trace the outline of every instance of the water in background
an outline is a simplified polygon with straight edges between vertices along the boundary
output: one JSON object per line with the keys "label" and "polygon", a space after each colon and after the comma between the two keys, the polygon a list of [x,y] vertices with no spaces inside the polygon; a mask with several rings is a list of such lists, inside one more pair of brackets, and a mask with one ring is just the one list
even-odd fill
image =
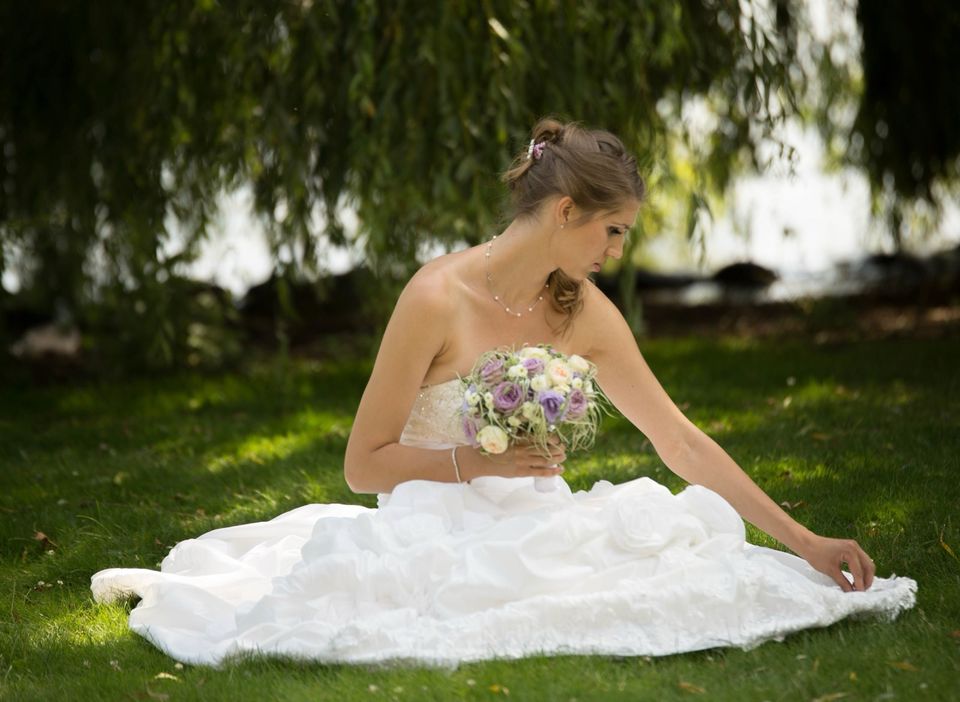
{"label": "water in background", "polygon": [[[724,266],[739,261],[750,261],[775,271],[780,277],[762,295],[770,300],[787,300],[799,297],[856,292],[870,273],[856,274],[867,254],[891,251],[891,241],[881,225],[871,220],[869,186],[864,176],[854,170],[824,174],[820,138],[808,131],[789,135],[801,155],[792,173],[784,166],[774,167],[769,174],[741,178],[734,184],[727,210],[708,227],[703,254],[674,231],[647,240],[643,245],[645,255],[659,271],[681,271],[707,276]],[[262,228],[250,215],[250,195],[247,189],[225,196],[221,223],[190,272],[195,277],[212,280],[238,294],[269,277],[272,265]],[[920,255],[960,245],[960,208],[949,204],[938,231],[924,238],[912,237],[908,240],[911,252]],[[334,274],[348,270],[364,259],[361,251],[328,247],[322,254],[323,267]],[[715,297],[716,285],[705,283],[692,285],[682,294],[689,305]],[[343,216],[349,231],[355,224],[355,218],[347,211]],[[425,259],[444,252],[440,247],[425,252]]]}

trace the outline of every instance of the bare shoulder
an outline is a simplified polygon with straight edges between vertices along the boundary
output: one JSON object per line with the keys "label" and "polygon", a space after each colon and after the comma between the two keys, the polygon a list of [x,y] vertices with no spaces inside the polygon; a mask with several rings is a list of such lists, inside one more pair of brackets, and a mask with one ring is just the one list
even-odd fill
{"label": "bare shoulder", "polygon": [[624,331],[632,337],[627,323],[617,306],[589,279],[585,279],[583,285],[583,307],[576,321],[576,334],[579,341],[578,346],[584,348],[590,355],[601,351],[611,343],[621,342]]}
{"label": "bare shoulder", "polygon": [[416,305],[423,313],[442,314],[452,312],[455,307],[460,285],[457,263],[458,254],[445,254],[427,262],[420,267],[407,283],[399,299],[397,304]]}
{"label": "bare shoulder", "polygon": [[612,315],[620,316],[619,310],[616,306],[609,298],[590,278],[584,280],[584,311],[589,314],[605,316]]}
{"label": "bare shoulder", "polygon": [[424,264],[410,279],[399,297],[385,329],[369,380],[360,404],[354,426],[357,436],[379,441],[393,440],[399,435],[419,387],[435,357],[441,353],[448,342],[451,321],[457,308],[459,277],[450,254]]}
{"label": "bare shoulder", "polygon": [[[419,367],[425,372],[431,361],[447,347],[452,327],[460,309],[464,296],[464,251],[440,256],[422,265],[406,284],[397,301],[386,328],[378,356],[398,354],[408,362],[414,359],[413,365]],[[376,375],[377,363],[373,371]]]}

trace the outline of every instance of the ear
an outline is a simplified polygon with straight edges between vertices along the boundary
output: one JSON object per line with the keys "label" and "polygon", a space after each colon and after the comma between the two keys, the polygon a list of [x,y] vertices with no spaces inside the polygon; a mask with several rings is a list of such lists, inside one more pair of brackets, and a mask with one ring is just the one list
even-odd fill
{"label": "ear", "polygon": [[554,208],[555,214],[558,224],[566,223],[572,220],[576,214],[576,206],[573,200],[568,196],[561,196],[558,200]]}

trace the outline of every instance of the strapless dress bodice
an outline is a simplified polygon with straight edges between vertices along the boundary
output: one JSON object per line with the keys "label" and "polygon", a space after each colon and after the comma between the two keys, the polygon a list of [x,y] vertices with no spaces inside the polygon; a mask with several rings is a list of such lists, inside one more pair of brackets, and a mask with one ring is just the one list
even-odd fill
{"label": "strapless dress bodice", "polygon": [[459,412],[463,399],[460,379],[455,378],[441,383],[421,387],[419,391],[399,441],[403,445],[431,448],[443,448],[468,443],[463,431]]}

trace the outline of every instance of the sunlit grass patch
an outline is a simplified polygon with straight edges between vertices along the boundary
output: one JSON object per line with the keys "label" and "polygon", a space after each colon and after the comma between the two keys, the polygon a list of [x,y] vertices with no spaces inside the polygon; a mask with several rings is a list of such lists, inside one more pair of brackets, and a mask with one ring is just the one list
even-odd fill
{"label": "sunlit grass patch", "polygon": [[131,633],[127,625],[127,612],[124,607],[100,605],[89,601],[78,602],[75,596],[59,599],[58,603],[47,601],[42,606],[44,614],[35,620],[26,638],[26,644],[35,649],[41,649],[55,645],[76,646],[103,646],[113,644],[130,637]]}
{"label": "sunlit grass patch", "polygon": [[215,474],[225,468],[234,467],[244,463],[251,463],[262,465],[269,461],[286,458],[295,451],[303,448],[310,442],[310,437],[303,432],[269,436],[252,436],[243,440],[228,453],[212,457],[205,465],[205,469]]}

